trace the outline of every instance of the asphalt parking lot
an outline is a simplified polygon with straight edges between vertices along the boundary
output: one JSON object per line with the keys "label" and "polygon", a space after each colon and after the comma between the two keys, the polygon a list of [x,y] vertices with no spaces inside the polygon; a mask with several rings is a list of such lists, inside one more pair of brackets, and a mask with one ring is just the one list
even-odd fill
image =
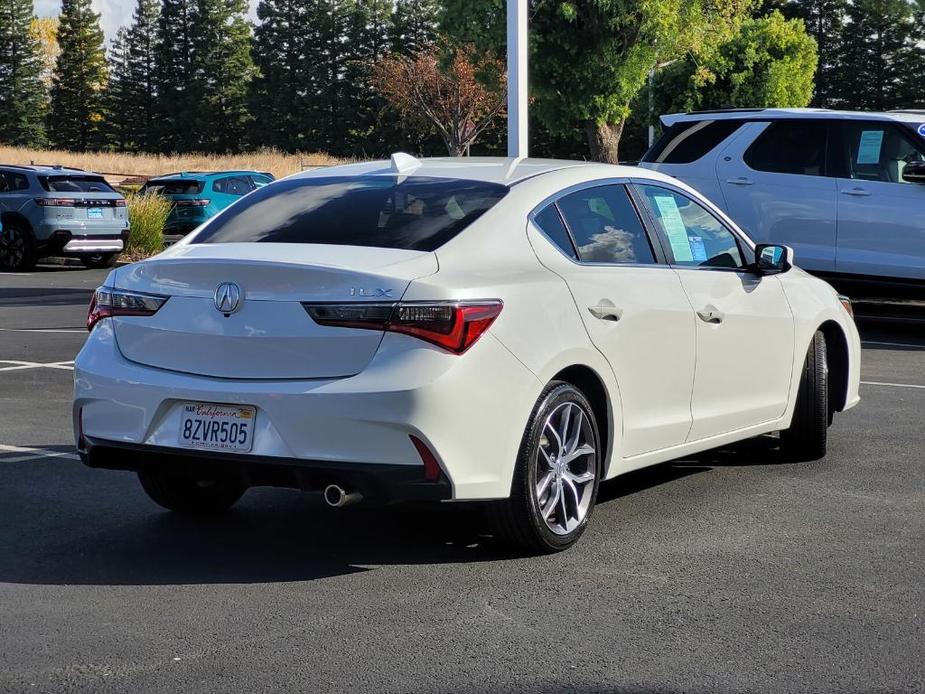
{"label": "asphalt parking lot", "polygon": [[531,692],[904,692],[925,691],[925,328],[864,325],[862,405],[835,420],[828,458],[813,464],[781,464],[764,439],[636,473],[605,483],[592,526],[577,547],[563,554],[538,558],[514,557],[492,544],[478,513],[459,508],[331,511],[309,505],[301,494],[282,490],[252,490],[222,519],[194,522],[163,512],[145,497],[132,473],[84,469],[71,451],[71,364],[82,343],[87,300],[106,272],[44,267],[33,273],[0,275],[0,692],[228,692],[232,691]]}

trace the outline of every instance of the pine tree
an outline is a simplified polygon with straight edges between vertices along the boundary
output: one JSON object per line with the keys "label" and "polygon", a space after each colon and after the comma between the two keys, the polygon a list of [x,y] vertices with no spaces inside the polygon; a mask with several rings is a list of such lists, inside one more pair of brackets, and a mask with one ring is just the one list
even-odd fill
{"label": "pine tree", "polygon": [[801,0],[783,3],[780,8],[786,17],[803,19],[808,33],[816,40],[819,60],[815,81],[816,85],[812,106],[819,107],[839,106],[838,83],[840,79],[843,49],[842,34],[846,21],[848,6],[847,0]]}
{"label": "pine tree", "polygon": [[354,0],[308,0],[310,19],[316,32],[309,45],[306,57],[309,63],[310,81],[314,88],[308,113],[306,137],[308,149],[336,154],[343,153],[346,147],[348,126],[343,120],[345,109],[343,95],[343,83],[347,62],[351,57],[345,38],[348,34]]}
{"label": "pine tree", "polygon": [[106,131],[109,141],[120,151],[129,151],[135,149],[132,135],[133,123],[139,117],[133,113],[134,91],[131,79],[131,63],[129,49],[128,30],[123,26],[118,32],[110,47],[108,60],[110,69],[109,79],[106,95]]}
{"label": "pine tree", "polygon": [[107,63],[103,45],[104,37],[99,21],[100,15],[92,11],[91,0],[63,0],[58,37],[60,52],[57,60],[51,93],[51,108],[48,119],[48,131],[53,144],[59,148],[83,151],[103,144],[102,127],[104,108],[104,92],[107,80]]}
{"label": "pine tree", "polygon": [[334,144],[334,150],[347,155],[366,157],[381,153],[388,144],[379,136],[383,134],[377,129],[378,119],[386,104],[371,86],[371,69],[391,52],[390,34],[392,9],[392,0],[356,0],[349,8],[346,39],[346,53],[339,106],[341,113],[341,121],[347,125],[343,133],[344,141]]}
{"label": "pine tree", "polygon": [[436,43],[439,34],[438,30],[440,5],[436,0],[396,0],[390,23],[391,52],[410,57],[430,48]]}
{"label": "pine tree", "polygon": [[155,91],[157,95],[157,116],[152,124],[158,151],[165,152],[176,152],[191,151],[197,141],[194,122],[193,99],[189,89],[189,84],[193,77],[193,45],[192,28],[195,11],[195,0],[163,0],[156,33],[154,77]]}
{"label": "pine tree", "polygon": [[206,151],[226,152],[240,149],[250,118],[248,107],[248,96],[254,69],[251,52],[251,29],[246,17],[248,7],[247,0],[198,0],[193,25],[193,74],[192,89],[195,130],[199,136],[198,148]]}
{"label": "pine tree", "polygon": [[254,116],[251,141],[289,151],[307,150],[306,116],[311,102],[309,96],[316,91],[308,59],[309,45],[315,35],[308,7],[304,0],[262,0],[257,7],[258,24],[254,32],[253,54],[258,74],[251,86],[251,109]]}
{"label": "pine tree", "polygon": [[138,0],[133,16],[132,24],[127,34],[126,41],[128,56],[128,76],[131,86],[131,96],[130,111],[127,115],[128,133],[134,149],[141,151],[155,151],[157,147],[157,137],[151,126],[157,116],[156,68],[156,51],[160,9],[158,0]]}
{"label": "pine tree", "polygon": [[906,78],[907,52],[911,43],[914,26],[912,8],[906,0],[853,0],[848,9],[846,22],[841,35],[842,45],[836,95],[839,107],[883,111],[903,106],[903,83]]}
{"label": "pine tree", "polygon": [[0,5],[0,141],[12,145],[34,147],[42,146],[45,142],[44,116],[47,110],[47,91],[42,79],[43,66],[39,39],[31,29],[33,14],[32,0],[1,0]]}

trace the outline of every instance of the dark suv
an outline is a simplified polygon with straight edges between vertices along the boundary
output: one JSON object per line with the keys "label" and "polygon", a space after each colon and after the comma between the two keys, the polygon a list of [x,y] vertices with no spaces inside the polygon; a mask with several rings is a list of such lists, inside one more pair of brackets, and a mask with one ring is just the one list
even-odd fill
{"label": "dark suv", "polygon": [[0,270],[31,270],[39,258],[54,255],[79,257],[84,265],[91,268],[110,267],[127,243],[129,229],[125,198],[108,184],[102,176],[78,169],[62,167],[0,165]]}

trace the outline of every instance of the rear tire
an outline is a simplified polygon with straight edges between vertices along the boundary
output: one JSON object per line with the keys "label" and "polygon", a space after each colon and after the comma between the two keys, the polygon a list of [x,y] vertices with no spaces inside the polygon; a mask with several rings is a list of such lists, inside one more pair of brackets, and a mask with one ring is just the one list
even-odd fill
{"label": "rear tire", "polygon": [[103,269],[113,267],[120,253],[102,253],[90,256],[82,256],[80,259],[83,265],[89,269]]}
{"label": "rear tire", "polygon": [[33,270],[37,261],[34,242],[31,234],[28,229],[16,222],[5,222],[0,233],[0,270],[19,272],[27,272]]}
{"label": "rear tire", "polygon": [[500,540],[531,553],[551,553],[565,550],[577,541],[588,525],[596,500],[599,485],[601,451],[599,431],[592,407],[582,392],[570,384],[554,381],[544,389],[532,413],[524,434],[514,473],[510,497],[502,502],[495,502],[488,507]]}
{"label": "rear tire", "polygon": [[193,478],[173,475],[158,471],[142,471],[137,474],[144,490],[153,501],[166,509],[179,513],[191,515],[213,515],[221,513],[230,508],[246,491],[245,487],[228,482],[212,480],[198,480]]}
{"label": "rear tire", "polygon": [[817,460],[825,457],[827,449],[827,429],[831,419],[829,400],[827,353],[825,337],[821,331],[817,331],[807,352],[791,425],[789,429],[782,431],[780,435],[780,446],[782,454],[790,460],[801,462]]}

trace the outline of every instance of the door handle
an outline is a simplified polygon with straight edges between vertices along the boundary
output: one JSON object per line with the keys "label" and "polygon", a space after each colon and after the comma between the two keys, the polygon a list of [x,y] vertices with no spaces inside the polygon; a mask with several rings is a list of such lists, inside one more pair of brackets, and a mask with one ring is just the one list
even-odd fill
{"label": "door handle", "polygon": [[723,322],[724,317],[724,313],[720,311],[715,307],[710,304],[697,312],[698,317],[705,322],[711,324],[719,324]]}
{"label": "door handle", "polygon": [[728,179],[727,183],[734,185],[743,186],[749,186],[755,184],[752,180],[745,177],[738,177],[736,178]]}
{"label": "door handle", "polygon": [[871,193],[863,188],[854,188],[840,191],[845,195],[860,197],[866,197],[871,195]]}
{"label": "door handle", "polygon": [[607,321],[616,322],[620,320],[622,316],[622,310],[609,302],[605,303],[602,301],[596,306],[588,307],[589,312],[596,318]]}

